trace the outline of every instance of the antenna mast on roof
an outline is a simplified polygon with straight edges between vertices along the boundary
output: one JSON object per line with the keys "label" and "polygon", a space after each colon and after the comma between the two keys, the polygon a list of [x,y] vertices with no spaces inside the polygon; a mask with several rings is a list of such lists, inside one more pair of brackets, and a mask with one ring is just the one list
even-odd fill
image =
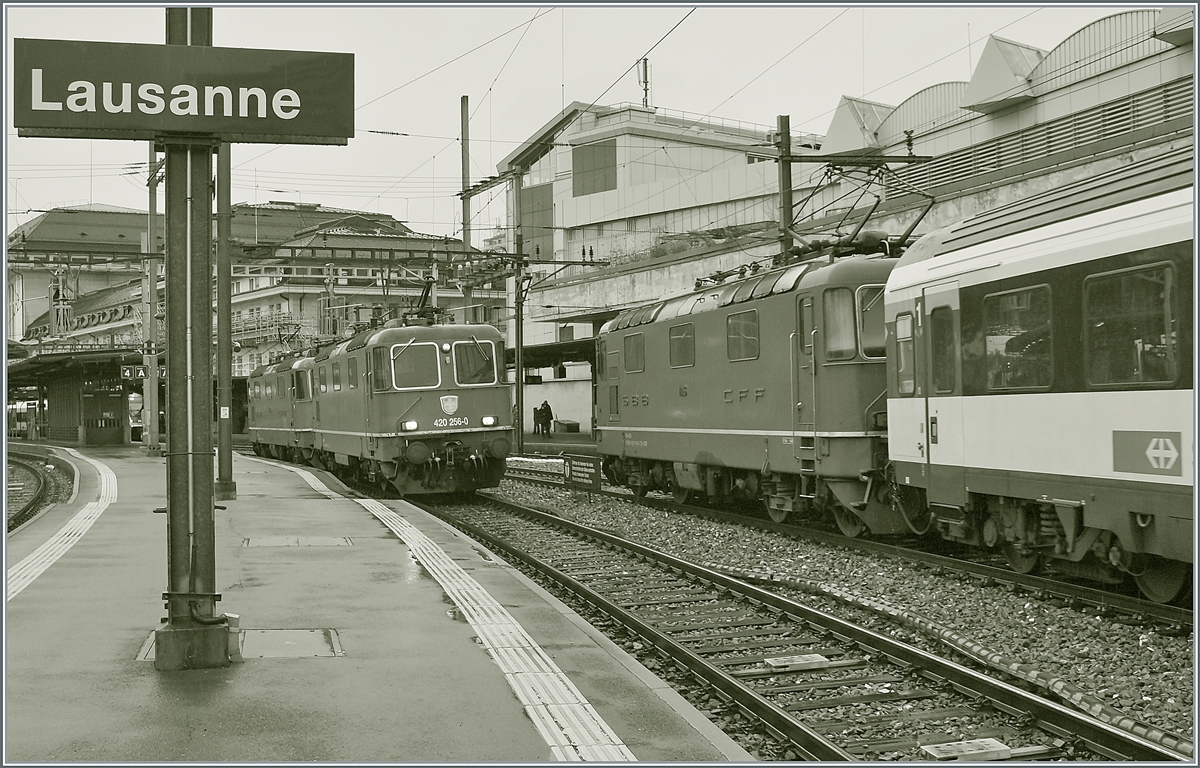
{"label": "antenna mast on roof", "polygon": [[638,68],[639,83],[643,88],[643,107],[648,109],[650,105],[649,103],[650,99],[649,95],[650,91],[650,79],[648,58],[644,58],[640,60]]}

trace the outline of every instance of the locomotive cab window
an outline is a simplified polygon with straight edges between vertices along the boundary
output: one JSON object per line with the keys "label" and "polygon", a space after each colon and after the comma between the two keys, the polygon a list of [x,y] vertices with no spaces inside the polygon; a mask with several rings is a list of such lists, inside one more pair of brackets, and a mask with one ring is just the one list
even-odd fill
{"label": "locomotive cab window", "polygon": [[341,391],[340,362],[333,362],[331,365],[331,371],[332,387],[334,391]]}
{"label": "locomotive cab window", "polygon": [[496,383],[496,355],[494,343],[490,340],[480,341],[473,336],[467,341],[454,342],[454,360],[455,380],[458,385],[483,385]]}
{"label": "locomotive cab window", "polygon": [[730,314],[726,319],[727,333],[727,356],[730,361],[751,360],[759,358],[759,322],[757,309]]}
{"label": "locomotive cab window", "polygon": [[1092,276],[1084,281],[1084,353],[1088,384],[1096,386],[1158,384],[1173,382],[1178,377],[1178,319],[1174,311],[1176,286],[1173,267],[1167,263]]}
{"label": "locomotive cab window", "polygon": [[438,345],[434,343],[408,343],[393,345],[390,350],[392,380],[393,386],[397,389],[430,388],[438,386],[440,382],[440,372],[438,354]]}
{"label": "locomotive cab window", "polygon": [[884,359],[886,355],[884,309],[883,297],[884,293],[884,285],[865,285],[859,287],[856,291],[859,344],[863,358],[874,359]]}
{"label": "locomotive cab window", "polygon": [[351,357],[347,359],[347,374],[348,386],[350,389],[354,389],[358,388],[358,384],[357,357]]}
{"label": "locomotive cab window", "polygon": [[597,345],[597,360],[601,362],[598,366],[597,377],[600,381],[605,381],[607,377],[607,366],[604,364],[606,360],[606,346],[605,342],[602,338]]}
{"label": "locomotive cab window", "polygon": [[1045,285],[986,296],[983,301],[987,371],[988,390],[1042,388],[1050,386],[1052,379],[1052,352],[1051,297],[1049,287]]}
{"label": "locomotive cab window", "polygon": [[312,396],[309,369],[295,371],[293,375],[296,400],[301,401],[311,400]]}
{"label": "locomotive cab window", "polygon": [[669,327],[669,354],[670,366],[674,368],[695,366],[695,342],[694,327],[692,323]]}
{"label": "locomotive cab window", "polygon": [[857,354],[856,333],[856,321],[853,292],[847,288],[826,289],[823,298],[823,310],[825,349],[826,361],[850,360]]}
{"label": "locomotive cab window", "polygon": [[318,367],[318,377],[319,391],[323,393],[327,391],[327,367],[323,365]]}
{"label": "locomotive cab window", "polygon": [[800,345],[804,353],[811,354],[812,348],[812,334],[815,329],[813,303],[810,297],[801,297],[800,330]]}
{"label": "locomotive cab window", "polygon": [[626,373],[641,372],[645,370],[644,340],[644,335],[640,333],[625,335],[624,342],[624,369]]}
{"label": "locomotive cab window", "polygon": [[912,396],[915,391],[915,377],[916,369],[914,355],[913,319],[911,314],[904,313],[896,316],[896,372],[898,393],[903,396]]}

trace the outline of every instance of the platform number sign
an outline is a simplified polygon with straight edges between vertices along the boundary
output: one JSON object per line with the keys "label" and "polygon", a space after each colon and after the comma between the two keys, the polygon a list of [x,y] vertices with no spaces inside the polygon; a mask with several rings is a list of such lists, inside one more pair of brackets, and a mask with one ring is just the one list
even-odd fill
{"label": "platform number sign", "polygon": [[[120,370],[122,379],[139,380],[144,380],[149,378],[149,366],[143,365],[124,365]],[[165,366],[159,366],[157,371],[159,379],[166,379],[166,370]]]}

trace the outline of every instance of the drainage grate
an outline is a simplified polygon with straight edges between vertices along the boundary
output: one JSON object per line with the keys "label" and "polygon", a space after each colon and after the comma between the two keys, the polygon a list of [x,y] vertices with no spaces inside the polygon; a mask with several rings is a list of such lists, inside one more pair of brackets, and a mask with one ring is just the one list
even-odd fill
{"label": "drainage grate", "polygon": [[348,537],[306,537],[284,536],[262,536],[264,537],[244,538],[243,547],[312,547],[335,546],[352,546],[354,542]]}
{"label": "drainage grate", "polygon": [[[345,657],[336,629],[287,629],[241,630],[242,659],[263,658]],[[153,661],[155,657],[155,635],[153,630],[136,657],[136,661]]]}

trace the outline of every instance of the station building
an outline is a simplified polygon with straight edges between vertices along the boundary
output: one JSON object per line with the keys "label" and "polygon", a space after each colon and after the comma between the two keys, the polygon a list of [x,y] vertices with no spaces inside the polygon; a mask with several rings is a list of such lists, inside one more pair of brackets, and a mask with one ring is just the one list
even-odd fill
{"label": "station building", "polygon": [[[100,445],[138,438],[141,381],[121,379],[121,367],[142,364],[144,324],[151,322],[159,351],[165,337],[165,274],[158,258],[157,305],[150,314],[144,265],[148,213],[102,205],[54,209],[17,228],[8,238],[9,402],[24,412],[35,402],[34,434],[58,441]],[[431,278],[441,306],[457,321],[503,321],[503,289],[459,289],[453,270],[438,270],[437,263],[464,250],[460,241],[416,232],[388,215],[286,202],[233,206],[231,229],[234,432],[244,423],[244,380],[254,368],[286,354],[394,317],[415,303]],[[166,222],[159,215],[154,231],[163,232]]]}

